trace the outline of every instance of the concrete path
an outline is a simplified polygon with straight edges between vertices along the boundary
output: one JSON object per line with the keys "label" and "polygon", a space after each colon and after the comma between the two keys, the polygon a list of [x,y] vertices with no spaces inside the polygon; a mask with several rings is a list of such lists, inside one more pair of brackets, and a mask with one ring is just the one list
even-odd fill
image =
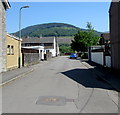
{"label": "concrete path", "polygon": [[2,88],[2,109],[4,113],[117,113],[118,111],[118,105],[114,102],[110,96],[110,92],[114,92],[113,91],[117,93],[110,85],[105,82],[101,80],[96,80],[96,75],[93,68],[88,68],[79,60],[71,60],[67,57],[59,57],[51,60],[47,62],[44,62],[38,65],[34,71],[15,81],[5,85]]}

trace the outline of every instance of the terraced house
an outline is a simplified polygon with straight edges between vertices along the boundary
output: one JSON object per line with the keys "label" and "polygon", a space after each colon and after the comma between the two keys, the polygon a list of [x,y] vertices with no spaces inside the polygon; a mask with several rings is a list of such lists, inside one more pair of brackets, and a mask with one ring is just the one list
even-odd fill
{"label": "terraced house", "polygon": [[10,8],[10,5],[8,1],[6,0],[0,0],[0,73],[4,71],[6,71],[6,33],[7,35],[6,30],[6,10]]}
{"label": "terraced house", "polygon": [[19,40],[19,38],[9,34],[7,34],[6,44],[7,52],[7,59],[6,63],[7,61],[6,66],[7,70],[11,69],[18,68],[19,64],[18,60],[19,56],[19,51],[20,53],[20,55],[21,59],[20,57],[21,61],[20,60],[21,64],[22,67],[22,60],[21,45],[21,41],[23,40]]}

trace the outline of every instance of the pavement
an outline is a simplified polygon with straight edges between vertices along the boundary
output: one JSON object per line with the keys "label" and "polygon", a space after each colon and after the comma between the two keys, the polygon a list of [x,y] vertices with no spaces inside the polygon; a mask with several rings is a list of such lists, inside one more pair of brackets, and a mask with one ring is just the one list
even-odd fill
{"label": "pavement", "polygon": [[105,81],[113,87],[116,91],[120,92],[120,73],[117,72],[119,71],[116,71],[110,68],[101,66],[102,65],[97,64],[93,62],[86,61],[82,60],[82,64],[83,62],[84,64],[85,65],[89,68],[93,68],[95,73],[98,77],[99,80],[99,78]]}
{"label": "pavement", "polygon": [[93,70],[96,75],[98,80],[102,81],[102,80],[109,84],[112,88],[113,86],[113,90],[107,91],[109,96],[112,100],[118,107],[119,109],[120,103],[120,92],[119,94],[120,90],[120,76],[119,72],[107,67],[104,67],[100,65],[93,62],[89,62],[88,60],[81,60],[82,64],[86,66],[88,68]]}
{"label": "pavement", "polygon": [[[14,69],[13,70],[9,70],[5,72],[1,73],[0,74],[0,86],[4,85],[19,78],[22,77],[23,77],[28,74],[32,72],[37,68],[39,67],[39,64],[45,63],[48,61],[40,61],[40,63],[35,64],[23,67]],[[55,59],[54,57],[53,59]]]}
{"label": "pavement", "polygon": [[24,67],[18,68],[11,70],[1,73],[2,80],[1,81],[0,86],[4,85],[19,78],[24,76],[30,73],[35,70],[36,67],[37,69],[38,64],[34,65],[32,65]]}

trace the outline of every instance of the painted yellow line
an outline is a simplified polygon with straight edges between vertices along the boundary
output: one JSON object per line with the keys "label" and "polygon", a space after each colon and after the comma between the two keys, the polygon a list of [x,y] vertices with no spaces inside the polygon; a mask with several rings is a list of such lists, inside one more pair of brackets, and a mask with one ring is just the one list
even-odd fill
{"label": "painted yellow line", "polygon": [[0,87],[5,85],[9,83],[18,79],[19,78],[23,77],[28,74],[34,71],[34,69],[29,70],[31,71],[27,71],[27,72],[13,78],[5,82],[0,84]]}

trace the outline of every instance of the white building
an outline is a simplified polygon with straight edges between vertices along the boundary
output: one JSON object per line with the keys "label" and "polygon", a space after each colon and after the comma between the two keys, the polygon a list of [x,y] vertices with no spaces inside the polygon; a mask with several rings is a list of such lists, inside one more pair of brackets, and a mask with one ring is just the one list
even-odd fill
{"label": "white building", "polygon": [[39,60],[44,60],[44,47],[42,46],[25,46],[21,48],[30,49],[35,49],[39,51]]}
{"label": "white building", "polygon": [[58,47],[57,39],[54,37],[43,37],[41,38],[23,38],[22,45],[23,47],[30,46],[43,46],[44,48],[45,54],[47,52],[51,52],[53,58],[54,57],[59,55],[59,45]]}

